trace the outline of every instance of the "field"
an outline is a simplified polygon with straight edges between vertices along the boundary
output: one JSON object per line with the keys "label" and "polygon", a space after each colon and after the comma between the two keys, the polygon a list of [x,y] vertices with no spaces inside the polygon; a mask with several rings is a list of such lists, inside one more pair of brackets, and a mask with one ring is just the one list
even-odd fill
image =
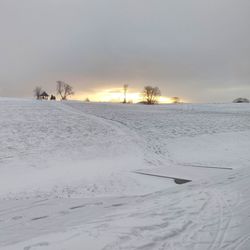
{"label": "field", "polygon": [[[73,102],[34,101],[30,100],[1,98],[0,105],[0,250],[33,250],[37,249],[54,250],[99,250],[136,249],[140,250],[163,249],[197,249],[233,249],[246,250],[250,249],[250,198],[249,194],[250,184],[250,104],[202,104],[156,105],[152,106]],[[188,184],[177,185],[172,179],[162,177],[171,177],[191,180]],[[144,174],[163,176],[159,177]]]}

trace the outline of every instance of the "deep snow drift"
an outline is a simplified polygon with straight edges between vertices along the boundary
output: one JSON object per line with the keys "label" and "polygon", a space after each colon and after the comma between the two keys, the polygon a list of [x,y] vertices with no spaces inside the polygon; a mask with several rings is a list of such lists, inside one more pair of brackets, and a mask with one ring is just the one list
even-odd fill
{"label": "deep snow drift", "polygon": [[[250,198],[248,194],[250,179],[250,104],[170,105],[144,106],[140,105],[101,104],[74,102],[54,102],[6,99],[0,99],[0,237],[0,249],[61,249],[196,249],[250,249]],[[147,173],[189,179],[193,182],[177,186],[172,180],[150,176],[136,174],[137,171]]]}

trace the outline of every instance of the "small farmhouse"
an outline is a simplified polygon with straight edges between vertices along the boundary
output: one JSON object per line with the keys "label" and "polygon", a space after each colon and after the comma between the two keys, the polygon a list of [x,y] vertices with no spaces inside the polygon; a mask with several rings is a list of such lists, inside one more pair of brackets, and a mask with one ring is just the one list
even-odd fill
{"label": "small farmhouse", "polygon": [[41,94],[40,93],[39,99],[44,100],[48,100],[49,96],[45,91]]}

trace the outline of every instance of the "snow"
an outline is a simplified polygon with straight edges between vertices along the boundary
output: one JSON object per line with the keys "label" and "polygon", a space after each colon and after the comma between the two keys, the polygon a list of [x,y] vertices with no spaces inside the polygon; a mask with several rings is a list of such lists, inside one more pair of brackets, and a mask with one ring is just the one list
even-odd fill
{"label": "snow", "polygon": [[[94,103],[40,101],[5,98],[0,98],[0,222],[0,249],[9,250],[22,249],[26,250],[43,249],[86,249],[90,250],[111,249],[236,249],[250,249],[250,199],[248,193],[250,186],[249,152],[250,142],[250,104],[201,104],[157,105],[153,106]],[[193,180],[192,182],[177,186],[173,180],[137,174],[136,171]]]}

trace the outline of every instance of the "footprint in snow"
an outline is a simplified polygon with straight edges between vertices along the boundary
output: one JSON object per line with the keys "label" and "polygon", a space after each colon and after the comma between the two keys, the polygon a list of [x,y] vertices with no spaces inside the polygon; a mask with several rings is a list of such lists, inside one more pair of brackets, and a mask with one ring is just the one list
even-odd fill
{"label": "footprint in snow", "polygon": [[122,203],[118,203],[120,204],[112,204],[113,207],[117,207],[125,205]]}
{"label": "footprint in snow", "polygon": [[77,205],[79,206],[70,207],[71,210],[82,208],[87,206],[85,205]]}
{"label": "footprint in snow", "polygon": [[97,203],[92,203],[84,204],[72,207],[68,208],[72,210],[85,207],[88,206],[95,205],[99,205],[97,206],[102,205],[104,204],[101,202],[95,202]]}
{"label": "footprint in snow", "polygon": [[33,221],[44,219],[49,217],[47,216],[40,216],[42,217],[37,217],[30,219]]}

